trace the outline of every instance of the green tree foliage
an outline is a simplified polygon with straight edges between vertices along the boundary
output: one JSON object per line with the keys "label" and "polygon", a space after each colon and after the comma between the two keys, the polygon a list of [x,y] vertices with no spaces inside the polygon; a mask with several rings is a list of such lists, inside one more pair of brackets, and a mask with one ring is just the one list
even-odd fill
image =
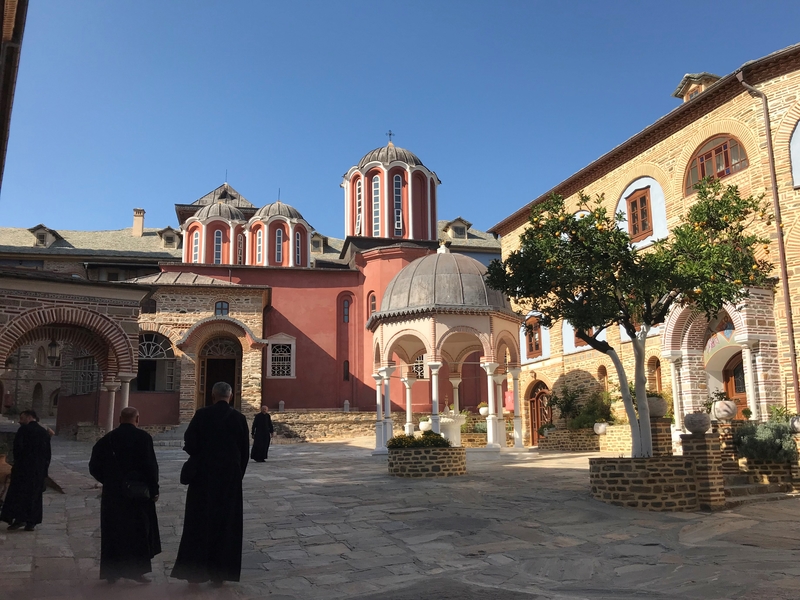
{"label": "green tree foliage", "polygon": [[[648,330],[664,321],[672,306],[692,304],[711,318],[726,304],[746,298],[748,286],[773,286],[770,261],[756,256],[757,249],[769,241],[753,233],[757,221],[771,222],[761,196],[742,198],[735,186],[723,187],[718,180],[704,180],[697,185],[696,201],[671,235],[642,249],[630,240],[623,214],[609,212],[601,195],[592,199],[581,192],[576,206],[567,206],[562,197],[554,195],[533,207],[528,226],[520,237],[519,249],[509,254],[504,262],[492,261],[487,276],[488,285],[507,294],[522,312],[534,311],[545,328],[565,318],[576,330],[576,335],[594,349],[609,355],[615,366],[632,432],[634,456],[650,456],[652,450],[646,394],[645,347]],[[634,409],[627,376],[614,348],[597,336],[604,330],[618,323],[630,336],[635,358],[634,383],[639,414]]]}
{"label": "green tree foliage", "polygon": [[442,436],[432,431],[425,431],[419,437],[404,435],[397,435],[390,439],[386,445],[388,449],[399,448],[416,448],[439,447],[451,447],[451,442]]}

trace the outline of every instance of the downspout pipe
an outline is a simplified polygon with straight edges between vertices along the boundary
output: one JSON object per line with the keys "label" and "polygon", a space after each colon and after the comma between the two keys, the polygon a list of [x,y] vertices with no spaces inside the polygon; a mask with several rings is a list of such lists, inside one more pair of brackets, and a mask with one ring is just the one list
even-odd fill
{"label": "downspout pipe", "polygon": [[769,166],[771,179],[773,208],[775,219],[779,257],[779,263],[782,286],[784,309],[786,314],[788,342],[796,412],[800,414],[800,380],[798,376],[798,371],[792,308],[788,280],[788,271],[785,250],[785,246],[781,214],[771,131],[771,126],[767,95],[745,82],[743,70],[738,70],[736,74],[737,79],[750,94],[761,99],[763,109]]}

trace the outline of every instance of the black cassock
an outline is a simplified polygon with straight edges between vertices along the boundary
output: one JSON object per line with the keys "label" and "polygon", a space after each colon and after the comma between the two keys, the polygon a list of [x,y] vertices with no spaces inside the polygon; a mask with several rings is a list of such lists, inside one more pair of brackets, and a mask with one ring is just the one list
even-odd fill
{"label": "black cassock", "polygon": [[247,419],[223,400],[211,406],[198,409],[184,434],[184,449],[198,464],[197,474],[188,486],[183,531],[175,564],[170,576],[191,582],[218,581],[239,581],[240,576],[243,535],[243,514],[242,481],[247,466],[249,447]]}
{"label": "black cassock", "polygon": [[10,523],[15,520],[33,525],[41,523],[43,518],[42,495],[45,489],[46,479],[51,458],[50,437],[46,429],[36,422],[32,421],[19,427],[15,437],[13,446],[14,460],[11,473],[11,479],[0,515],[0,520]]}
{"label": "black cassock", "polygon": [[[94,446],[89,464],[90,474],[103,485],[100,516],[101,534],[100,578],[136,578],[151,571],[151,558],[161,552],[160,536],[154,499],[159,493],[159,473],[151,435],[130,423],[124,423],[98,441]],[[122,492],[122,483],[125,479],[145,482],[149,488],[151,499],[139,500],[125,497]]]}
{"label": "black cassock", "polygon": [[254,440],[250,457],[257,461],[263,461],[267,459],[271,436],[274,431],[273,423],[269,414],[262,413],[258,413],[254,419],[252,427],[252,436]]}

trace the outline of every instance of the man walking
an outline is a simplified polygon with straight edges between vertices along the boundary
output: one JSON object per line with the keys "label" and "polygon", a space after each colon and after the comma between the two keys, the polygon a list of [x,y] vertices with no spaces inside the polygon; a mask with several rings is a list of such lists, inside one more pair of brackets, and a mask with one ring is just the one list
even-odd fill
{"label": "man walking", "polygon": [[244,416],[229,405],[232,398],[232,388],[228,383],[218,382],[212,388],[213,405],[197,410],[184,435],[184,450],[191,456],[187,463],[192,465],[187,494],[183,532],[172,576],[193,583],[209,581],[220,586],[223,581],[239,581],[241,566],[243,523],[242,481],[248,462],[249,443],[247,422]]}
{"label": "man walking", "polygon": [[119,427],[106,435],[95,444],[89,464],[89,469],[92,476],[103,484],[100,513],[101,537],[100,578],[113,583],[120,578],[132,579],[141,583],[150,583],[144,575],[151,572],[151,558],[161,552],[160,536],[155,506],[159,493],[159,475],[152,437],[145,431],[138,429],[139,413],[137,409],[129,406],[121,410]]}
{"label": "man walking", "polygon": [[267,457],[271,439],[274,434],[274,427],[266,405],[262,405],[260,413],[255,416],[252,427],[252,436],[254,441],[251,453],[251,458],[257,462],[265,462]]}
{"label": "man walking", "polygon": [[36,413],[32,410],[20,412],[19,421],[20,426],[16,434],[13,447],[14,461],[10,477],[11,481],[0,514],[0,520],[9,523],[8,530],[15,530],[24,526],[25,531],[33,531],[36,525],[42,522],[43,514],[42,496],[45,489],[46,479],[51,458],[50,437],[46,430],[39,425]]}

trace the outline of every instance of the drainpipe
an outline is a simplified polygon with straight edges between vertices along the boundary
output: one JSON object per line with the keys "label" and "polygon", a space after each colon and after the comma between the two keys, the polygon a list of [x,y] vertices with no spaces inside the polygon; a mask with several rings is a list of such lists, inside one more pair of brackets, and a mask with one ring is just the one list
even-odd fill
{"label": "drainpipe", "polygon": [[761,99],[763,108],[768,157],[771,179],[773,205],[776,227],[784,307],[786,314],[788,340],[796,411],[800,414],[800,381],[798,377],[798,372],[792,309],[788,281],[788,272],[785,251],[785,246],[779,200],[776,171],[774,158],[768,102],[766,95],[744,81],[743,71],[739,70],[736,74],[738,81],[748,90],[751,95]]}

